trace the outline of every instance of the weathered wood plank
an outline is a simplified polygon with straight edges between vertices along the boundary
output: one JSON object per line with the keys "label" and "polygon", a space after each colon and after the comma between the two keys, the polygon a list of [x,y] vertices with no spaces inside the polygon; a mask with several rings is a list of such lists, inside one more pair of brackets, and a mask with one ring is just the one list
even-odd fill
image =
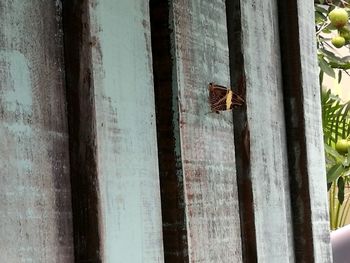
{"label": "weathered wood plank", "polygon": [[99,189],[96,154],[96,125],[94,96],[91,53],[91,46],[92,42],[89,24],[89,5],[88,1],[65,1],[63,7],[63,16],[65,43],[65,61],[69,130],[70,163],[71,175],[73,218],[74,240],[75,258],[76,262],[102,262],[101,255],[101,240],[99,228],[99,218],[100,214],[99,210],[98,193]]}
{"label": "weathered wood plank", "polygon": [[[148,4],[142,0],[104,0],[98,1],[92,0],[86,2],[79,7],[80,1],[67,2],[67,8],[77,8],[77,14],[72,14],[80,29],[79,35],[83,30],[83,39],[77,39],[71,45],[81,44],[79,69],[71,73],[69,89],[73,89],[70,98],[71,109],[77,108],[79,112],[71,122],[79,122],[78,129],[89,129],[76,147],[72,151],[77,161],[76,165],[89,165],[89,161],[95,162],[91,169],[86,169],[88,189],[81,189],[80,195],[91,197],[95,214],[80,214],[89,225],[97,221],[93,231],[98,233],[100,239],[87,246],[96,250],[87,260],[110,262],[163,262],[160,201],[154,103],[154,94],[152,76],[152,66]],[[86,226],[77,235],[76,242],[90,242],[86,237],[89,230]],[[78,252],[83,260],[88,248],[81,247],[84,251]],[[87,154],[84,149],[92,150],[89,156],[84,157],[78,154]],[[69,34],[73,37],[78,33],[71,29]],[[65,45],[68,50],[70,43],[69,36]],[[74,59],[71,59],[71,68],[75,67]],[[74,100],[74,93],[81,97]],[[77,209],[85,204],[77,204]],[[73,107],[74,102],[81,106]],[[85,60],[85,55],[91,56]],[[87,16],[84,19],[78,17]]]}
{"label": "weathered wood plank", "polygon": [[246,107],[234,114],[235,134],[235,143],[238,150],[236,154],[242,224],[243,242],[243,257],[246,262],[294,262],[293,239],[289,191],[288,164],[283,103],[279,38],[277,8],[277,1],[273,0],[265,1],[249,1],[227,1],[231,70],[232,80],[236,82],[241,76],[245,76],[245,85],[244,90],[246,101]]}
{"label": "weathered wood plank", "polygon": [[299,1],[279,1],[280,27],[281,42],[283,47],[282,51],[283,65],[283,74],[288,145],[289,168],[290,172],[295,246],[295,256],[297,262],[332,262],[330,244],[325,167],[321,114],[320,91],[317,74],[316,46],[314,22],[314,10],[313,1]]}
{"label": "weathered wood plank", "polygon": [[150,0],[150,12],[152,43],[153,69],[155,94],[157,135],[159,166],[161,194],[163,234],[164,254],[164,258],[166,263],[177,262],[188,263],[188,250],[184,194],[182,165],[181,154],[181,145],[179,131],[177,96],[177,92],[173,90],[173,64],[171,42],[171,31],[169,25],[169,2],[162,0]]}
{"label": "weathered wood plank", "polygon": [[[247,115],[246,110],[247,104],[245,104],[239,109],[234,110],[236,163],[238,189],[241,225],[243,262],[257,262],[256,230],[255,225],[255,220],[253,200],[253,195],[250,164],[249,131],[247,125]],[[246,96],[245,87],[244,63],[242,47],[242,27],[240,1],[234,1],[226,0],[227,25],[229,46],[230,68],[231,86],[236,87],[236,91],[241,93],[244,98]],[[241,83],[240,87],[236,83]]]}
{"label": "weathered wood plank", "polygon": [[15,0],[13,1],[1,1],[0,6],[0,147],[0,211],[0,254],[1,262],[74,262],[73,251],[71,201],[69,175],[68,132],[66,117],[63,65],[63,41],[61,27],[61,1],[27,1]]}
{"label": "weathered wood plank", "polygon": [[235,166],[233,126],[231,120],[233,114],[229,112],[221,114],[210,113],[210,108],[208,104],[208,92],[207,87],[209,82],[214,82],[229,86],[229,66],[226,23],[225,3],[221,0],[212,1],[200,0],[189,1],[181,0],[174,0],[171,4],[171,23],[173,31],[174,62],[173,91],[178,99],[179,125],[180,129],[179,136],[181,143],[181,154],[184,185],[189,262],[241,262],[240,224],[238,207]]}

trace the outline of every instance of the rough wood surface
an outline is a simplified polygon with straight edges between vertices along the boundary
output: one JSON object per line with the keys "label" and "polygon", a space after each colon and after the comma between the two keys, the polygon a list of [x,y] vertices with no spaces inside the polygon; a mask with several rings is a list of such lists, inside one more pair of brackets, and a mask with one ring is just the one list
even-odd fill
{"label": "rough wood surface", "polygon": [[88,1],[65,1],[63,8],[63,20],[65,43],[65,57],[66,83],[68,110],[69,134],[70,162],[71,174],[74,244],[75,258],[76,262],[102,262],[101,255],[101,234],[99,230],[100,222],[98,195],[99,188],[97,167],[96,132],[96,126],[93,79],[92,69],[91,46],[92,41],[91,37],[89,15],[89,5]]}
{"label": "rough wood surface", "polygon": [[[255,209],[253,203],[253,195],[250,164],[249,133],[247,125],[247,103],[238,109],[234,110],[234,126],[236,157],[236,163],[238,190],[240,213],[243,262],[257,262],[256,230],[255,227]],[[246,93],[245,86],[244,63],[242,40],[242,27],[240,1],[236,1],[226,0],[227,25],[229,50],[231,86],[236,87],[235,91],[239,92],[245,99]],[[241,86],[236,84],[241,83]]]}
{"label": "rough wood surface", "polygon": [[232,35],[229,40],[230,44],[231,74],[233,79],[239,79],[242,75],[245,76],[245,86],[243,90],[246,100],[246,108],[234,114],[236,152],[237,162],[237,171],[239,186],[241,215],[242,221],[243,257],[246,262],[294,262],[293,239],[289,190],[288,165],[282,88],[280,52],[277,9],[277,1],[273,0],[263,1],[255,1],[250,0],[237,2],[227,1],[228,23],[229,31]]}
{"label": "rough wood surface", "polygon": [[[80,110],[80,118],[76,115],[76,121],[86,121],[80,126],[91,130],[81,141],[80,149],[84,151],[84,144],[93,151],[89,157],[80,159],[81,164],[88,164],[90,157],[95,163],[88,172],[90,188],[84,195],[91,195],[96,215],[85,213],[85,220],[91,223],[97,220],[94,230],[100,237],[91,247],[98,246],[92,258],[98,262],[163,262],[163,254],[161,228],[161,217],[154,102],[151,48],[148,4],[142,0],[92,0],[87,2],[85,10],[78,15],[88,16],[82,23],[83,30],[88,30],[88,41],[83,41],[87,51],[79,56],[91,56],[87,61],[91,65],[81,65],[86,72],[78,80],[78,95],[82,96],[79,103],[85,103]],[[90,242],[83,233],[88,233],[86,227],[75,242]],[[66,42],[66,49],[69,44],[69,38]],[[71,97],[71,104],[75,103]],[[91,142],[87,141],[90,135]],[[79,4],[81,0],[74,3]]]}
{"label": "rough wood surface", "polygon": [[282,52],[283,64],[283,73],[285,100],[285,110],[287,127],[288,149],[294,229],[295,256],[297,262],[332,262],[330,243],[325,166],[323,142],[320,95],[317,73],[316,46],[314,22],[314,7],[312,1],[280,1],[279,5],[281,42],[283,46]]}
{"label": "rough wood surface", "polygon": [[27,1],[16,0],[12,1],[0,1],[0,153],[0,262],[34,262],[43,263],[54,262],[61,263],[74,261],[73,251],[71,201],[69,175],[69,165],[68,142],[64,87],[62,34],[61,27],[61,1],[41,1],[37,0]]}
{"label": "rough wood surface", "polygon": [[161,196],[163,234],[164,254],[164,259],[166,263],[188,262],[188,250],[184,193],[181,151],[178,116],[177,92],[172,87],[173,81],[175,77],[173,74],[173,60],[171,52],[171,30],[169,26],[169,2],[162,0],[150,0],[150,7],[153,66],[155,95],[156,113],[158,150]]}
{"label": "rough wood surface", "polygon": [[174,77],[174,91],[177,91],[179,117],[182,163],[184,186],[189,262],[241,262],[241,251],[240,226],[236,180],[232,116],[231,112],[219,114],[211,113],[208,101],[208,82],[214,82],[224,85],[229,85],[229,66],[226,23],[225,3],[221,0],[210,1],[202,0],[187,1],[183,0],[176,0],[172,2],[171,11],[173,33]]}

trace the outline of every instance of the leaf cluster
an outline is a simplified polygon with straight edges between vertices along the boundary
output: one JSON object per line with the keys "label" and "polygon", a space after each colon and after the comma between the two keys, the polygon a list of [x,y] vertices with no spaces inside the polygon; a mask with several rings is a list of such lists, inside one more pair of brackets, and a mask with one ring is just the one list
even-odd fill
{"label": "leaf cluster", "polygon": [[347,71],[350,69],[350,56],[340,56],[338,50],[331,43],[332,38],[336,35],[342,36],[346,39],[345,46],[349,46],[350,42],[350,25],[348,24],[342,28],[335,28],[331,23],[328,16],[331,11],[338,6],[341,7],[348,12],[350,11],[348,1],[327,1],[316,1],[320,3],[315,4],[315,19],[316,35],[317,45],[318,53],[317,51],[318,62],[320,69],[320,82],[322,82],[323,76],[324,73],[328,75],[333,78],[335,78],[336,74],[335,70],[338,70],[338,79],[340,82],[343,72],[349,75]]}
{"label": "leaf cluster", "polygon": [[350,148],[348,148],[348,152],[343,154],[338,152],[335,147],[336,143],[340,140],[345,139],[349,139],[350,135],[350,102],[343,103],[338,96],[333,95],[329,89],[327,92],[322,92],[321,100],[322,106],[322,116],[324,140],[327,175],[327,181],[330,199],[330,208],[331,228],[335,229],[345,224],[346,215],[350,208],[349,195],[346,198],[346,193],[345,189],[350,185]]}

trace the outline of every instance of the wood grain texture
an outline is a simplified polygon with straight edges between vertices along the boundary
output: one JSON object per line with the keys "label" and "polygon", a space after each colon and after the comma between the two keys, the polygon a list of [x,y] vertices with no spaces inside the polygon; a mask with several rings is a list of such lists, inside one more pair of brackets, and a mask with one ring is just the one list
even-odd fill
{"label": "wood grain texture", "polygon": [[245,79],[245,87],[246,108],[234,114],[235,134],[235,143],[238,150],[236,154],[237,160],[237,171],[239,186],[243,241],[243,257],[246,262],[294,262],[293,237],[289,191],[288,164],[284,115],[281,72],[281,58],[280,53],[277,8],[277,1],[273,0],[265,1],[255,1],[250,0],[237,2],[227,1],[228,23],[229,31],[232,35],[229,40],[232,80],[238,79],[243,75]]}
{"label": "wood grain texture", "polygon": [[[86,38],[81,41],[86,50],[80,53],[80,61],[88,64],[79,66],[85,71],[80,74],[77,94],[82,98],[75,100],[71,96],[71,104],[81,102],[80,115],[75,115],[76,121],[84,121],[80,125],[80,129],[91,129],[81,134],[85,135],[77,148],[78,163],[90,165],[86,170],[90,179],[82,179],[88,186],[81,195],[90,197],[94,213],[81,213],[82,221],[86,220],[87,226],[97,221],[92,230],[100,236],[81,252],[82,260],[89,247],[95,250],[88,259],[98,262],[164,262],[161,229],[161,216],[156,137],[151,48],[148,4],[141,0],[105,0],[97,1],[86,1],[83,12],[78,11],[77,16],[86,16],[86,19],[78,19]],[[87,227],[77,234],[76,242],[90,242]],[[66,42],[66,49],[69,45],[69,38]],[[75,1],[77,6],[82,1]],[[85,153],[89,156],[78,156]],[[91,56],[85,59],[84,55]],[[95,163],[89,164],[89,160]]]}
{"label": "wood grain texture", "polygon": [[68,110],[69,134],[70,162],[72,197],[74,240],[75,262],[102,262],[101,253],[101,244],[99,200],[98,199],[99,187],[97,166],[96,133],[96,124],[92,67],[92,62],[91,47],[92,43],[90,26],[89,7],[88,1],[65,1],[63,8],[63,20],[65,44],[65,57],[66,83]]}
{"label": "wood grain texture", "polygon": [[[234,111],[234,130],[235,138],[236,160],[239,203],[240,211],[242,243],[243,262],[257,262],[256,228],[255,227],[255,208],[253,204],[253,186],[251,178],[250,154],[249,139],[250,134],[247,124],[247,104],[243,104],[241,108]],[[235,89],[245,98],[246,96],[246,90],[244,68],[244,61],[242,41],[243,34],[242,33],[241,8],[240,1],[236,1],[226,0],[227,25],[229,50],[230,68],[231,86],[234,87],[242,80],[242,86]]]}
{"label": "wood grain texture", "polygon": [[166,263],[188,262],[188,250],[185,205],[184,198],[183,175],[180,136],[179,132],[180,126],[178,119],[179,114],[177,100],[178,102],[177,89],[173,91],[173,81],[175,77],[173,73],[173,58],[171,52],[171,30],[169,27],[169,2],[162,0],[150,0],[150,7],[151,30],[152,40],[152,52],[156,113],[157,135],[159,166],[161,195],[162,213],[163,236],[164,252],[164,259]]}
{"label": "wood grain texture", "polygon": [[210,113],[207,87],[209,82],[214,82],[229,86],[229,68],[225,6],[224,1],[218,0],[214,1],[198,0],[190,1],[176,0],[171,2],[171,19],[173,34],[173,49],[174,65],[173,90],[177,92],[179,119],[182,163],[184,186],[189,262],[241,262],[240,224],[238,207],[233,136],[232,113],[228,112],[221,114]]}
{"label": "wood grain texture", "polygon": [[61,23],[61,1],[27,1],[16,0],[12,1],[1,1],[0,6],[0,138],[0,172],[0,237],[0,262],[54,262],[61,263],[74,261],[73,250],[71,200],[69,176],[68,133],[66,118],[63,65],[63,55]]}
{"label": "wood grain texture", "polygon": [[321,114],[320,91],[317,74],[316,46],[314,22],[314,7],[312,1],[280,1],[279,5],[281,42],[283,46],[282,53],[285,102],[285,109],[287,128],[289,167],[290,172],[295,246],[295,256],[297,262],[332,262],[332,258],[330,244],[326,181]]}

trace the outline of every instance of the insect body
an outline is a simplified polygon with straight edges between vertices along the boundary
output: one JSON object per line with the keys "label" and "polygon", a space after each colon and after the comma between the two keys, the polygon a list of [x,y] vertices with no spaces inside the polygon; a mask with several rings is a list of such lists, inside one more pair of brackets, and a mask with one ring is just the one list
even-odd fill
{"label": "insect body", "polygon": [[241,96],[234,92],[229,88],[219,85],[213,83],[209,83],[209,101],[211,109],[214,112],[219,113],[219,111],[223,111],[230,110],[236,107],[243,105],[244,101],[244,100]]}

